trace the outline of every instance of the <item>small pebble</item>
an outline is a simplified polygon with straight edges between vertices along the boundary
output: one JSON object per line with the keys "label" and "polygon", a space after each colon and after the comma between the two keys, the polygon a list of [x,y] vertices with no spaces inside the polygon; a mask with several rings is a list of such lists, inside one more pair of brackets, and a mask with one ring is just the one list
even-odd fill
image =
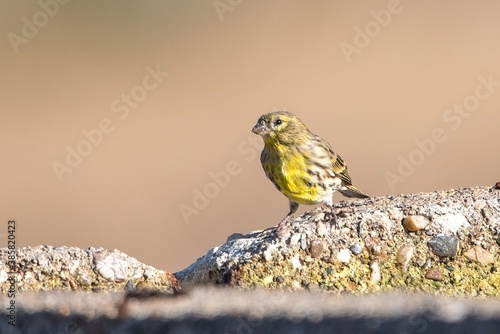
{"label": "small pebble", "polygon": [[343,249],[342,250],[341,249],[337,255],[337,259],[342,262],[345,263],[349,263],[350,259],[351,259],[351,255],[348,249]]}
{"label": "small pebble", "polygon": [[500,246],[500,236],[496,239],[496,243]]}
{"label": "small pebble", "polygon": [[313,240],[311,243],[310,248],[309,250],[312,258],[317,258],[321,256],[323,249],[323,242],[320,240]]}
{"label": "small pebble", "polygon": [[358,243],[355,243],[351,245],[349,249],[354,255],[359,255],[362,251],[363,250],[362,246]]}
{"label": "small pebble", "polygon": [[327,233],[327,229],[324,223],[320,222],[318,222],[317,227],[317,235],[319,236],[323,236]]}
{"label": "small pebble", "polygon": [[275,278],[276,282],[280,283],[280,284],[284,282],[285,280],[283,276],[280,275]]}
{"label": "small pebble", "polygon": [[272,252],[268,249],[266,249],[263,253],[263,257],[266,262],[270,262],[272,259]]}
{"label": "small pebble", "polygon": [[292,265],[294,269],[298,269],[298,268],[302,267],[301,260],[300,262],[299,254],[296,254],[291,260]]}
{"label": "small pebble", "polygon": [[77,290],[78,287],[74,279],[72,277],[68,282],[72,290]]}
{"label": "small pebble", "polygon": [[380,268],[377,262],[373,262],[370,266],[371,270],[371,281],[372,283],[376,283],[380,281],[381,277]]}
{"label": "small pebble", "polygon": [[135,285],[133,281],[134,280],[128,280],[124,288],[124,289],[126,292],[130,292],[135,290]]}
{"label": "small pebble", "polygon": [[495,189],[500,189],[500,181],[495,184]]}
{"label": "small pebble", "polygon": [[400,247],[397,251],[397,259],[398,263],[402,264],[403,268],[403,272],[406,273],[408,264],[411,259],[413,255],[414,249],[413,245],[409,244],[405,244]]}
{"label": "small pebble", "polygon": [[443,258],[448,257],[452,257],[456,255],[458,251],[458,239],[452,235],[442,234],[438,234],[438,235],[430,239],[427,244],[435,255]]}
{"label": "small pebble", "polygon": [[425,265],[426,261],[426,259],[421,257],[419,257],[418,259],[417,257],[416,263],[419,267],[423,267]]}
{"label": "small pebble", "polygon": [[269,275],[265,277],[262,281],[262,283],[267,285],[273,282],[273,276],[271,275]]}
{"label": "small pebble", "polygon": [[334,273],[335,271],[335,269],[331,267],[326,267],[325,271],[326,271],[328,275],[330,275]]}
{"label": "small pebble", "polygon": [[425,278],[436,281],[441,281],[443,280],[443,276],[439,269],[437,268],[430,268],[427,272],[425,276]]}
{"label": "small pebble", "polygon": [[494,256],[489,252],[485,250],[481,247],[477,245],[473,247],[464,252],[464,256],[468,259],[483,265],[490,264],[494,262]]}
{"label": "small pebble", "polygon": [[408,231],[413,232],[418,231],[425,228],[430,222],[426,217],[419,215],[412,215],[404,218],[403,223],[403,224],[406,228]]}

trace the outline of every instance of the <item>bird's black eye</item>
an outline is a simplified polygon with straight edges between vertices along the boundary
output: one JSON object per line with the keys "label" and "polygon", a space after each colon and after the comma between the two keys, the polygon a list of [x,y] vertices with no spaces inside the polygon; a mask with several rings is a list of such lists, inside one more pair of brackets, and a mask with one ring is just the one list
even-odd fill
{"label": "bird's black eye", "polygon": [[277,119],[275,122],[275,125],[280,125],[284,122],[280,119]]}

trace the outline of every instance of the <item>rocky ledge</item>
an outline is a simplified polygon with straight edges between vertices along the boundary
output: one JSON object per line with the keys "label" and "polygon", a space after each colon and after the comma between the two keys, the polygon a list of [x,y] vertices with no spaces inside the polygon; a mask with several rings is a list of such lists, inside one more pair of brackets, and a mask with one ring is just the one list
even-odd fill
{"label": "rocky ledge", "polygon": [[214,248],[183,271],[174,274],[180,283],[195,285],[222,284],[246,288],[262,287],[290,290],[323,290],[337,292],[365,293],[387,291],[422,291],[439,294],[469,296],[500,297],[500,190],[497,186],[454,189],[447,191],[390,196],[336,203],[337,223],[333,226],[325,220],[325,210],[318,208],[292,220],[284,233],[277,234],[275,228],[246,234],[233,234],[225,244]]}
{"label": "rocky ledge", "polygon": [[316,290],[359,294],[372,292],[423,291],[430,293],[463,296],[500,297],[500,190],[496,186],[470,188],[382,197],[336,203],[337,221],[334,227],[326,220],[324,209],[317,208],[291,220],[288,227],[277,233],[275,228],[250,233],[232,235],[225,244],[214,248],[187,268],[173,275],[146,265],[117,250],[110,251],[100,248],[81,249],[72,247],[54,247],[48,246],[16,248],[16,262],[9,262],[8,248],[0,249],[0,288],[4,294],[15,287],[16,292],[31,291],[76,290],[92,291],[151,290],[172,293],[180,289],[180,285],[224,285],[246,288],[260,287],[287,290]]}
{"label": "rocky ledge", "polygon": [[66,247],[39,246],[17,248],[14,259],[7,248],[0,249],[0,288],[2,293],[14,292],[66,290],[95,291],[114,291],[133,290],[138,287],[173,293],[178,287],[177,280],[171,274],[144,264],[118,250],[109,251],[102,248],[95,248],[91,247],[85,250],[74,247]]}

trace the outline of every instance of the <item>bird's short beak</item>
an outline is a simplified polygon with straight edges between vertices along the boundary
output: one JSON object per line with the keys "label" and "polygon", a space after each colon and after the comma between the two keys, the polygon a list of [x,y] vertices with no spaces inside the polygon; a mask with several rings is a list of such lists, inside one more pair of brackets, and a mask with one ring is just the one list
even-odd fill
{"label": "bird's short beak", "polygon": [[263,135],[265,133],[266,129],[266,127],[262,124],[258,123],[253,127],[252,132],[259,135]]}

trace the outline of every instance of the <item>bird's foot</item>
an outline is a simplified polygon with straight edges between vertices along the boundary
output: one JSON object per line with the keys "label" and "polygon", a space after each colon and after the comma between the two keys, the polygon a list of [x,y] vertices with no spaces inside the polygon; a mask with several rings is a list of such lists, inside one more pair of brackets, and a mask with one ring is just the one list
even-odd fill
{"label": "bird's foot", "polygon": [[337,222],[337,216],[335,212],[333,207],[331,207],[329,211],[325,215],[325,220],[330,222],[330,224],[336,228],[338,227]]}

